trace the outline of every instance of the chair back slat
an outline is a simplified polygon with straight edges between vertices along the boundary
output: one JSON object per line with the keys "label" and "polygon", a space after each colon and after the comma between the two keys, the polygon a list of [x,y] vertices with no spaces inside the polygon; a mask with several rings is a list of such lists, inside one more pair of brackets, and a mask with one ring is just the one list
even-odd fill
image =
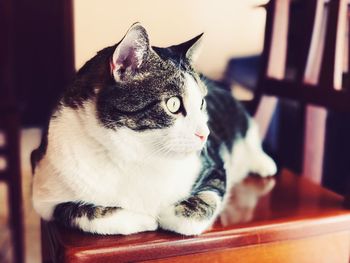
{"label": "chair back slat", "polygon": [[[294,79],[298,83],[304,82],[305,72],[310,60],[310,51],[311,45],[315,45],[315,38],[316,32],[320,32],[320,24],[319,26],[321,20],[320,15],[322,15],[323,0],[309,0],[307,1],[298,3],[298,12],[294,12],[295,7],[291,7],[290,24],[289,30],[290,38],[294,39],[289,43],[289,48],[293,48],[293,44],[295,49],[294,54],[290,54],[289,56],[294,56],[294,75],[288,77]],[[301,27],[304,30],[300,30]]]}
{"label": "chair back slat", "polygon": [[319,81],[319,88],[329,90],[334,90],[332,89],[340,90],[342,87],[343,59],[344,48],[346,29],[347,4],[347,0],[332,0],[328,3],[329,7],[327,19],[327,26],[324,50]]}
{"label": "chair back slat", "polygon": [[271,6],[271,10],[273,13],[272,21],[271,40],[269,50],[270,50],[269,55],[267,67],[266,74],[269,78],[282,79],[285,77],[285,69],[287,53],[287,40],[288,28],[289,14],[290,0],[282,0],[280,1],[275,1]]}
{"label": "chair back slat", "polygon": [[[348,6],[347,10],[347,14],[346,19],[347,19],[346,24],[346,28],[345,49],[344,47],[345,53],[344,60],[345,64],[344,68],[346,73],[346,76],[349,76],[350,70],[350,9]],[[348,86],[350,85],[348,81],[346,88],[350,88]]]}
{"label": "chair back slat", "polygon": [[250,106],[250,110],[252,114],[256,114],[263,95],[266,91],[262,88],[264,85],[264,81],[268,78],[273,78],[280,79],[284,78],[287,49],[287,37],[289,13],[290,0],[283,0],[281,1],[270,1],[265,5],[266,11],[266,22],[264,38],[264,43],[261,62],[257,88],[252,102]]}
{"label": "chair back slat", "polygon": [[308,52],[306,64],[303,73],[303,78],[302,82],[308,85],[317,85],[319,81],[319,77],[321,66],[322,54],[324,50],[324,46],[326,34],[326,25],[328,10],[325,6],[323,0],[317,0],[313,1],[314,5],[314,19],[312,23],[313,24],[312,29],[313,30],[310,34],[311,37]]}
{"label": "chair back slat", "polygon": [[[306,104],[312,104],[331,109],[350,112],[350,89],[343,89],[342,80],[346,61],[344,57],[349,55],[345,45],[350,45],[346,36],[349,21],[348,14],[348,0],[315,0],[301,1],[302,18],[289,15],[292,2],[288,0],[271,0],[267,5],[267,15],[264,47],[260,74],[258,83],[258,87],[252,109],[255,113],[262,95],[266,95],[283,97],[299,101]],[[294,39],[292,44],[298,47],[298,52],[292,56],[297,56],[294,68],[295,74],[291,77],[285,74],[288,54],[290,56],[288,44],[289,24],[294,23],[291,19],[301,19],[305,25],[297,27],[298,37]],[[349,85],[350,81],[350,76],[347,85]]]}
{"label": "chair back slat", "polygon": [[306,118],[304,122],[305,123],[304,134],[304,144],[302,149],[303,153],[302,168],[302,175],[307,178],[319,184],[322,180],[323,161],[324,155],[324,151],[325,145],[323,144],[326,132],[325,126],[327,115],[327,111],[323,108],[316,107],[312,105],[306,106],[305,116]]}

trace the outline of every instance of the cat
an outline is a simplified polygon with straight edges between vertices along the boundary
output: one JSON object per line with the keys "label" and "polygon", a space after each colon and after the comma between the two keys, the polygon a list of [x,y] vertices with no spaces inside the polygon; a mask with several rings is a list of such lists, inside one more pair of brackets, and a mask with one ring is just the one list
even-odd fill
{"label": "cat", "polygon": [[240,181],[251,171],[264,177],[276,174],[276,166],[273,160],[263,152],[256,125],[243,108],[232,96],[230,92],[211,85],[206,86],[206,80],[194,70],[193,61],[197,53],[202,34],[184,43],[164,48],[150,46],[148,34],[141,24],[135,23],[119,43],[101,50],[77,72],[73,85],[67,88],[53,112],[39,148],[33,151],[31,158],[34,176],[33,183],[33,206],[44,220],[54,220],[64,226],[98,234],[130,234],[160,228],[185,235],[199,235],[209,228],[223,208],[231,186]]}

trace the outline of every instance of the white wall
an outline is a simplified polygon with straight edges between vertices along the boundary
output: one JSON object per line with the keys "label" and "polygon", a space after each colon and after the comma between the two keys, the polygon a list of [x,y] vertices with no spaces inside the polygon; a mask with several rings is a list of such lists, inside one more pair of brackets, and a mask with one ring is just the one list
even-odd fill
{"label": "white wall", "polygon": [[216,79],[220,78],[225,68],[228,58],[247,55],[256,54],[262,50],[265,15],[264,9],[253,7],[259,4],[266,2],[266,0],[178,0],[174,1],[158,0],[150,0],[146,1],[138,0],[125,1],[113,0],[74,0],[75,29],[75,51],[76,67],[78,68],[101,48],[118,42],[123,36],[132,23],[139,21],[145,26],[149,33],[152,45],[159,46],[166,46],[183,42],[202,32],[206,32],[201,53],[197,61],[197,68],[206,74]]}

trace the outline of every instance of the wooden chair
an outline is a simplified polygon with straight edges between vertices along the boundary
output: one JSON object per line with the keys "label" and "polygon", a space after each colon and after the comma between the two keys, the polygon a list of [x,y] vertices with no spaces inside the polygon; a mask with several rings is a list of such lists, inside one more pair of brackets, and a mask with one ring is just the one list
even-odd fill
{"label": "wooden chair", "polygon": [[19,133],[20,129],[19,118],[19,112],[16,106],[13,94],[12,55],[11,51],[12,45],[12,33],[10,24],[11,10],[11,3],[8,1],[0,1],[0,29],[4,38],[0,43],[0,129],[0,181],[6,183],[8,189],[9,211],[9,222],[13,246],[14,262],[19,263],[24,263],[23,228],[22,201],[22,193],[20,173]]}
{"label": "wooden chair", "polygon": [[[51,260],[55,262],[146,262],[258,262],[349,262],[350,250],[350,212],[343,207],[344,198],[311,181],[313,168],[308,168],[310,151],[309,139],[317,138],[309,135],[311,125],[307,124],[306,129],[304,159],[304,177],[283,169],[275,179],[263,179],[251,176],[232,190],[232,198],[225,210],[211,229],[200,236],[184,237],[163,231],[143,233],[127,236],[97,236],[63,228],[53,223],[43,223],[43,233]],[[301,52],[298,60],[296,74],[291,78],[285,78],[285,62],[288,51],[287,40],[290,0],[271,0],[267,5],[267,18],[263,58],[264,62],[260,76],[258,92],[252,105],[258,120],[269,118],[275,104],[273,96],[283,97],[299,101],[305,108],[305,113],[309,113],[309,104],[347,112],[350,108],[350,99],[349,92],[341,88],[341,53],[344,42],[347,4],[346,0],[331,0],[328,4],[320,0],[304,1],[307,20],[302,30]],[[305,116],[304,121],[315,121],[309,116]],[[266,130],[267,125],[262,122],[262,131]]]}
{"label": "wooden chair", "polygon": [[300,124],[305,127],[304,138],[304,148],[300,155],[303,160],[302,174],[316,182],[320,182],[322,175],[322,161],[324,147],[323,143],[325,130],[326,110],[350,113],[350,95],[348,87],[349,70],[349,40],[347,36],[349,21],[347,1],[339,0],[324,1],[318,0],[302,1],[304,14],[300,26],[302,26],[300,37],[297,44],[299,53],[293,69],[293,76],[287,75],[286,60],[288,55],[288,29],[290,0],[284,1],[272,1],[267,5],[268,13],[266,24],[265,41],[258,90],[252,105],[252,110],[262,129],[262,136],[266,133],[267,128],[277,101],[276,97],[292,100],[299,102],[304,121]]}
{"label": "wooden chair", "polygon": [[24,249],[23,218],[22,193],[20,171],[19,148],[19,135],[20,128],[18,111],[11,105],[5,105],[0,102],[0,132],[4,139],[2,145],[0,145],[0,157],[2,166],[0,169],[0,181],[5,182],[8,188],[9,214],[9,219],[8,219],[11,232],[11,236],[13,245],[13,250],[15,262],[21,263],[24,262]]}

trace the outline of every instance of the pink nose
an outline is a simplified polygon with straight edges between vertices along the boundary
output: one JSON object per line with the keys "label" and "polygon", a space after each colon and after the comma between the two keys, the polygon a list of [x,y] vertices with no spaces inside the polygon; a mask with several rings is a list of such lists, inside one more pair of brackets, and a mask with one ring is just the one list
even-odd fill
{"label": "pink nose", "polygon": [[208,137],[199,133],[195,133],[195,134],[203,143],[206,139]]}

